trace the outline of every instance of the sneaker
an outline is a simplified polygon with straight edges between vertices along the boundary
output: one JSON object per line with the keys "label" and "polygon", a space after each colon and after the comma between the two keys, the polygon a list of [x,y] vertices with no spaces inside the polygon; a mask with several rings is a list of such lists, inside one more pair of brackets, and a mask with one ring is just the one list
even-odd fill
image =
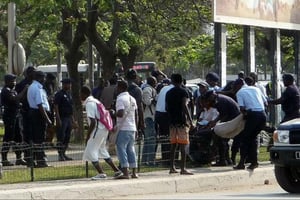
{"label": "sneaker", "polygon": [[103,173],[102,174],[98,174],[90,179],[94,180],[98,180],[105,179],[107,178],[107,175]]}
{"label": "sneaker", "polygon": [[15,164],[18,165],[27,165],[27,162],[23,159],[19,159],[17,160],[16,160]]}
{"label": "sneaker", "polygon": [[254,163],[250,164],[247,168],[249,170],[255,170],[253,169],[258,168],[258,163]]}
{"label": "sneaker", "polygon": [[65,161],[65,157],[63,155],[59,155],[58,158],[59,161]]}
{"label": "sneaker", "polygon": [[63,156],[66,161],[69,161],[74,160],[72,158],[65,155],[63,155]]}
{"label": "sneaker", "polygon": [[34,168],[43,168],[50,167],[50,165],[49,165],[45,162],[38,162],[35,166],[34,164]]}
{"label": "sneaker", "polygon": [[2,163],[3,166],[13,166],[14,164],[7,160],[3,160]]}
{"label": "sneaker", "polygon": [[116,173],[115,171],[114,178],[117,178],[123,175],[122,171],[117,171]]}

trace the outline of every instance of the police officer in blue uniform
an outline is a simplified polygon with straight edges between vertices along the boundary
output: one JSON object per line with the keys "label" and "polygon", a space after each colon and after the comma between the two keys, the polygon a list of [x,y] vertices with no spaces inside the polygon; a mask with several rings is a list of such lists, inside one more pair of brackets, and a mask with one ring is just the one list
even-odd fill
{"label": "police officer in blue uniform", "polygon": [[55,95],[54,100],[54,107],[56,119],[57,131],[57,145],[59,158],[59,161],[64,161],[71,160],[73,159],[67,156],[66,155],[66,150],[68,147],[70,139],[72,127],[72,124],[76,124],[73,118],[73,102],[72,97],[70,93],[71,87],[71,80],[68,78],[66,78],[61,81],[62,83],[62,89],[58,91]]}
{"label": "police officer in blue uniform", "polygon": [[45,141],[46,129],[47,125],[50,126],[52,125],[52,121],[47,113],[50,111],[50,107],[45,89],[43,87],[45,80],[45,73],[41,71],[37,71],[33,74],[35,78],[31,84],[28,89],[27,96],[28,101],[30,109],[29,112],[29,116],[31,120],[32,140],[34,147],[34,158],[36,161],[36,165],[34,164],[35,167],[47,167],[49,166],[46,161],[46,156],[44,151],[43,144]]}

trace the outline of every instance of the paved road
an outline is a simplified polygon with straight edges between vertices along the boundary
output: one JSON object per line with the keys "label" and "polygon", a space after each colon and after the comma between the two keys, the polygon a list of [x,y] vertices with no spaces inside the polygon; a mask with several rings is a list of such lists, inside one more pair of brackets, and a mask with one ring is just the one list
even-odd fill
{"label": "paved road", "polygon": [[228,199],[232,200],[239,199],[257,199],[261,200],[266,199],[287,199],[291,200],[300,199],[300,196],[296,194],[290,194],[281,189],[279,185],[275,182],[267,185],[256,185],[248,187],[249,186],[239,187],[234,187],[229,189],[223,190],[211,190],[193,193],[179,193],[163,194],[141,195],[135,195],[123,197],[118,197],[115,199],[172,199],[176,200],[191,199],[216,199],[214,200],[223,199]]}

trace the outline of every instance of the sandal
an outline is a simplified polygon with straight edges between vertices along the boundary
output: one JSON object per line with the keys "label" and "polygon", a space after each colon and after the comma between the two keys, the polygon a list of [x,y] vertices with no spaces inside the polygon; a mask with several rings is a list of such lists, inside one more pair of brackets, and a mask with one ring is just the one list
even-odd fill
{"label": "sandal", "polygon": [[183,175],[193,175],[193,173],[185,170],[183,171],[181,171],[180,174]]}
{"label": "sandal", "polygon": [[132,173],[131,178],[137,179],[138,178],[140,177],[136,174],[134,176]]}
{"label": "sandal", "polygon": [[178,171],[174,169],[170,169],[169,174],[180,173]]}
{"label": "sandal", "polygon": [[115,179],[129,179],[129,176],[121,175],[122,176],[115,177]]}

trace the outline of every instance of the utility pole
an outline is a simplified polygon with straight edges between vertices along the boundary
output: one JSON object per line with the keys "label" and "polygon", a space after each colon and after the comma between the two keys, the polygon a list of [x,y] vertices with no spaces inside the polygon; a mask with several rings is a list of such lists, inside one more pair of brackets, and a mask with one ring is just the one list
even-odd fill
{"label": "utility pole", "polygon": [[[93,88],[94,86],[94,68],[93,51],[93,46],[90,40],[88,38],[88,63],[89,65],[88,70],[89,80],[89,84],[90,88]],[[92,3],[91,0],[87,0],[87,15],[88,17],[89,13],[91,10]]]}
{"label": "utility pole", "polygon": [[15,7],[16,9],[15,3],[12,3],[12,2],[8,4],[8,73],[12,73],[13,71],[13,46],[15,42],[15,34],[16,22]]}

